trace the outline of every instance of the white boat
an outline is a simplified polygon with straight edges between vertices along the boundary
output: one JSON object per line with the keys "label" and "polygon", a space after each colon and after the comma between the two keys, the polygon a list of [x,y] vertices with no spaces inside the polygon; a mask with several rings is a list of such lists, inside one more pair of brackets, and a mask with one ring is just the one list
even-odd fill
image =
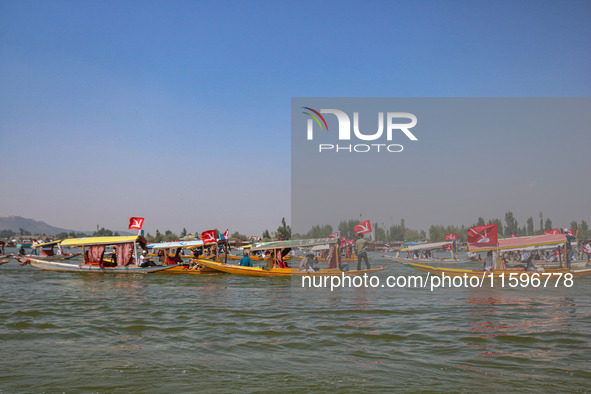
{"label": "white boat", "polygon": [[[176,266],[176,265],[145,267],[141,267],[136,264],[138,260],[138,247],[146,251],[146,239],[140,236],[113,236],[109,237],[93,237],[72,239],[68,239],[61,242],[61,246],[82,247],[82,261],[79,263],[56,261],[50,261],[28,256],[19,256],[19,262],[23,265],[28,263],[32,266],[43,270],[65,272],[90,272],[113,273],[148,273],[166,270]],[[105,251],[107,246],[113,246],[113,249],[117,248],[117,254],[112,257],[111,260],[105,258]]]}

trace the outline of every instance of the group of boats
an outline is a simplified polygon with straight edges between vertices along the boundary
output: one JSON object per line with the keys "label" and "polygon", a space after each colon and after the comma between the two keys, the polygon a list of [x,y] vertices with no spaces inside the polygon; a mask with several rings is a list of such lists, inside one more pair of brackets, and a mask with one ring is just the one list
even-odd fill
{"label": "group of boats", "polygon": [[[338,238],[326,238],[267,242],[250,245],[241,250],[242,255],[232,254],[224,238],[207,243],[200,240],[183,242],[179,241],[149,245],[144,237],[138,236],[93,237],[70,239],[35,245],[39,250],[38,254],[12,256],[22,265],[28,264],[42,270],[66,272],[136,273],[203,274],[224,273],[259,277],[304,275],[315,276],[372,274],[389,268],[383,266],[369,269],[349,270],[346,261],[357,261],[353,256],[340,254]],[[591,275],[591,267],[586,267],[586,262],[573,263],[569,269],[566,264],[567,238],[563,233],[545,235],[500,239],[496,245],[469,245],[469,250],[474,254],[494,252],[494,263],[486,270],[437,266],[432,263],[467,263],[474,259],[459,260],[454,252],[449,258],[436,259],[435,252],[447,242],[415,245],[402,250],[408,257],[380,255],[384,258],[430,274],[453,276],[482,276],[484,272],[494,278],[513,273],[530,275],[541,271],[553,273],[572,273],[574,278]],[[527,266],[521,265],[511,266],[507,254],[519,252],[543,252],[549,250],[556,251],[559,260],[551,265],[542,260]],[[329,267],[301,270],[295,257],[289,254],[300,255],[319,250],[326,251],[325,257],[319,260],[327,263]],[[240,265],[239,260],[245,255],[250,256],[253,266]],[[11,256],[0,255],[0,264],[6,264]],[[422,258],[410,258],[411,252],[421,252]],[[66,248],[82,249],[77,253],[65,253]]]}
{"label": "group of boats", "polygon": [[[568,239],[565,234],[547,234],[541,235],[505,238],[500,240],[494,245],[467,244],[471,255],[463,260],[454,257],[438,259],[434,258],[418,258],[382,255],[382,257],[421,271],[440,276],[482,277],[485,272],[487,277],[500,278],[511,274],[528,275],[538,274],[542,272],[547,273],[563,274],[570,273],[575,277],[581,277],[591,275],[591,268],[586,260],[571,262],[569,269],[567,263]],[[441,249],[444,244],[450,244],[446,242],[410,246],[405,250],[409,252]],[[438,266],[432,264],[469,263],[479,263],[484,266],[480,269],[461,268]],[[528,264],[521,262],[516,263],[510,259],[510,254],[518,254],[524,252],[531,258]],[[557,260],[551,262],[542,257],[546,251],[552,251]],[[481,257],[482,254],[491,255],[492,264],[489,269],[485,269],[486,259]],[[538,256],[539,260],[533,260],[534,256]]]}
{"label": "group of boats", "polygon": [[[12,256],[22,265],[30,265],[44,270],[66,272],[145,273],[175,273],[198,274],[225,273],[252,276],[284,276],[301,275],[324,276],[340,274],[343,272],[347,275],[362,275],[388,269],[386,267],[358,270],[348,270],[338,252],[338,239],[328,238],[269,242],[250,245],[243,249],[243,256],[231,254],[227,242],[223,239],[219,239],[214,242],[206,243],[200,240],[183,242],[179,241],[148,245],[145,238],[139,235],[133,236],[91,237],[72,239],[36,245],[42,250],[41,254]],[[309,270],[301,270],[297,267],[290,267],[288,261],[293,260],[289,254],[293,249],[304,250],[321,246],[329,251],[327,258],[328,267]],[[246,254],[255,264],[248,266],[239,265],[239,260]],[[66,248],[82,248],[81,253],[69,254],[62,251]],[[73,261],[69,260],[79,256],[82,261]]]}

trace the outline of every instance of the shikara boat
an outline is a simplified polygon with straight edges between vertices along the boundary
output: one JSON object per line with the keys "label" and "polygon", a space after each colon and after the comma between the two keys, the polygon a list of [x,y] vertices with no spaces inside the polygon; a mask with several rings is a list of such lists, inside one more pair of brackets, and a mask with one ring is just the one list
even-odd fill
{"label": "shikara boat", "polygon": [[[138,248],[146,250],[146,239],[140,236],[111,236],[109,237],[92,237],[72,239],[68,239],[61,242],[61,246],[78,247],[82,247],[82,261],[79,263],[68,263],[57,261],[48,261],[30,257],[21,257],[19,262],[29,263],[31,266],[45,270],[51,271],[68,272],[90,272],[113,273],[150,273],[169,269],[176,266],[167,266],[141,267],[136,264],[138,260]],[[109,263],[104,260],[106,246],[117,246],[116,262]]]}
{"label": "shikara boat", "polygon": [[[556,278],[561,274],[565,274],[569,273],[576,277],[582,277],[591,275],[591,268],[575,269],[569,269],[563,265],[561,259],[559,267],[535,267],[538,269],[528,270],[524,267],[513,268],[507,267],[502,257],[497,256],[496,262],[494,262],[494,268],[490,271],[471,269],[440,267],[412,262],[405,262],[404,264],[415,269],[441,276],[445,275],[453,277],[458,276],[476,277],[480,278],[484,277],[489,278],[508,278],[512,274],[519,276],[523,274],[530,276],[537,274],[538,278],[541,275],[556,274]],[[495,251],[499,252],[518,251],[535,251],[558,248],[561,252],[558,256],[566,255],[566,247],[567,239],[564,234],[549,234],[543,235],[500,239],[497,246],[485,245],[487,246],[481,246],[477,244],[469,244],[469,251],[482,252]]]}
{"label": "shikara boat", "polygon": [[187,274],[202,274],[221,273],[221,271],[201,265],[196,259],[206,260],[209,258],[216,258],[215,254],[205,257],[192,252],[191,254],[182,254],[183,251],[199,250],[203,251],[204,247],[215,245],[215,243],[205,244],[199,239],[194,241],[179,241],[147,245],[149,249],[156,252],[149,255],[153,256],[157,256],[163,260],[162,265],[175,265],[174,267],[160,272],[174,274],[182,273]]}
{"label": "shikara boat", "polygon": [[61,240],[32,245],[32,249],[39,251],[38,255],[25,255],[26,258],[32,257],[38,260],[51,261],[67,260],[81,255],[83,253],[64,253],[61,244]]}
{"label": "shikara boat", "polygon": [[[270,251],[271,255],[264,266],[255,266],[251,267],[204,260],[197,260],[204,266],[228,273],[233,274],[252,276],[263,276],[267,277],[274,276],[291,276],[295,275],[318,276],[340,275],[344,273],[346,275],[360,275],[372,273],[387,269],[387,267],[382,267],[363,270],[343,270],[337,267],[345,268],[339,264],[339,258],[336,252],[336,245],[339,239],[333,238],[323,238],[321,239],[293,240],[289,241],[277,241],[253,245],[252,251]],[[301,271],[297,268],[289,267],[283,258],[286,255],[294,248],[305,248],[325,244],[331,245],[332,259],[329,259],[329,268],[321,268],[313,271],[309,270]]]}

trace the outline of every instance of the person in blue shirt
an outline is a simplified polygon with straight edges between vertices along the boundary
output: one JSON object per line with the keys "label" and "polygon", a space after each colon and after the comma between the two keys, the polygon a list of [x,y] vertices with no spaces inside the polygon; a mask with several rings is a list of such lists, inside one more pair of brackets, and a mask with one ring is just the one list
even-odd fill
{"label": "person in blue shirt", "polygon": [[253,267],[252,262],[249,256],[247,251],[244,251],[243,256],[239,263],[240,266],[244,266]]}

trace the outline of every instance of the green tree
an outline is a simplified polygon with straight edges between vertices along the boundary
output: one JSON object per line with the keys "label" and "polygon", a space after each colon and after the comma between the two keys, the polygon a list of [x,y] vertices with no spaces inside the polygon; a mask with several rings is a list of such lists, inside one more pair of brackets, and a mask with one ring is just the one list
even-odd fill
{"label": "green tree", "polygon": [[239,239],[241,241],[245,241],[249,238],[245,235],[241,234],[237,231],[230,235],[231,240],[232,239]]}
{"label": "green tree", "polygon": [[154,238],[154,242],[159,243],[161,243],[163,240],[163,236],[159,231],[157,228]]}
{"label": "green tree", "polygon": [[340,235],[345,237],[348,239],[353,239],[355,235],[354,231],[354,227],[361,221],[358,219],[349,219],[351,220],[342,221],[339,223],[338,228]]}
{"label": "green tree", "polygon": [[543,214],[541,210],[539,213],[540,222],[539,223],[540,225],[539,230],[539,234],[542,234],[544,231],[544,225]]}
{"label": "green tree", "polygon": [[485,221],[484,218],[480,217],[479,216],[477,221],[476,226],[480,226],[485,225]]}
{"label": "green tree", "polygon": [[266,240],[270,240],[271,238],[271,236],[267,228],[263,233],[262,236],[263,239]]}
{"label": "green tree", "polygon": [[505,215],[505,224],[506,222],[504,234],[506,237],[510,236],[514,233],[518,233],[519,231],[518,223],[513,214],[510,210]]}
{"label": "green tree", "polygon": [[180,238],[182,238],[186,236],[187,236],[187,232],[186,228],[183,228],[183,229],[179,235]]}
{"label": "green tree", "polygon": [[288,240],[291,239],[291,227],[286,224],[285,218],[282,218],[282,224],[277,230],[276,234],[278,239]]}
{"label": "green tree", "polygon": [[315,225],[305,234],[304,238],[324,238],[332,234],[333,233],[333,229],[331,225]]}
{"label": "green tree", "polygon": [[177,240],[178,240],[178,235],[169,230],[166,230],[164,235],[163,237],[163,241],[166,242],[171,242]]}
{"label": "green tree", "polygon": [[497,228],[498,234],[504,234],[503,229],[503,225],[500,219],[490,219],[487,224],[497,224]]}
{"label": "green tree", "polygon": [[584,219],[583,221],[582,219],[580,227],[580,231],[579,238],[582,239],[586,239],[591,238],[591,233],[589,230],[589,228],[587,223]]}
{"label": "green tree", "polygon": [[533,217],[530,216],[527,220],[527,235],[529,236],[534,235],[534,224]]}
{"label": "green tree", "polygon": [[547,219],[546,219],[545,223],[544,230],[549,230],[553,229],[552,222],[549,218]]}

